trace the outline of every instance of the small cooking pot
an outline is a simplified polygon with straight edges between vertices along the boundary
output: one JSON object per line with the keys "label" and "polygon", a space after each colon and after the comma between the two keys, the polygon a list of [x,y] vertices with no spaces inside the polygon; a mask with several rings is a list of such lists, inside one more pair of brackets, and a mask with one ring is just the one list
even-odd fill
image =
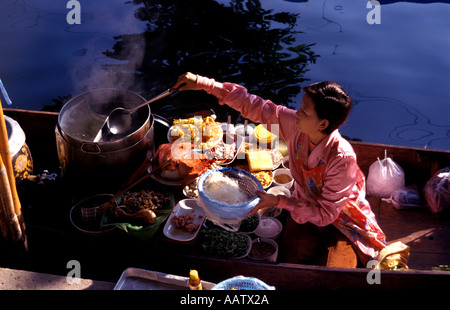
{"label": "small cooking pot", "polygon": [[132,114],[132,124],[129,130],[119,135],[112,135],[97,142],[93,141],[106,116],[116,107],[132,108],[145,102],[144,98],[137,94],[126,90],[105,88],[92,90],[77,96],[68,101],[62,108],[58,118],[58,123],[55,130],[56,135],[58,155],[64,178],[70,181],[73,186],[93,192],[108,190],[116,190],[125,183],[137,168],[142,164],[146,157],[151,158],[155,152],[154,137],[154,118],[151,113],[149,106],[144,106]]}

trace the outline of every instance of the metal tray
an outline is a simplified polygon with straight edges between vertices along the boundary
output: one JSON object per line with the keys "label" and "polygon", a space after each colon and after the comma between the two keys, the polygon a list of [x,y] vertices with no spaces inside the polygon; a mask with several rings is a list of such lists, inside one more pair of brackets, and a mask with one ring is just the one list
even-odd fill
{"label": "metal tray", "polygon": [[[126,268],[123,272],[120,278],[116,284],[113,290],[188,290],[189,288],[188,277],[184,277],[175,275],[168,274],[136,268]],[[216,284],[202,280],[202,286],[204,290],[209,290]]]}

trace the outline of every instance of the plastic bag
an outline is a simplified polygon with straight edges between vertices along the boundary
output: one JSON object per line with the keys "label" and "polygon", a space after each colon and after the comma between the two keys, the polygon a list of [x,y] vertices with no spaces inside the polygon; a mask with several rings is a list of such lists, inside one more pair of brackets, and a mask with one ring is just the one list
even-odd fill
{"label": "plastic bag", "polygon": [[375,260],[378,262],[374,269],[393,270],[397,270],[401,269],[405,270],[409,269],[408,266],[408,261],[410,254],[410,247],[399,241],[386,246],[385,248],[381,250]]}
{"label": "plastic bag", "polygon": [[418,191],[416,186],[412,186],[400,189],[393,192],[389,198],[382,198],[382,201],[390,202],[395,208],[399,210],[415,208],[425,207],[426,203],[419,191]]}
{"label": "plastic bag", "polygon": [[428,204],[429,209],[435,214],[442,212],[450,207],[450,167],[446,167],[436,172],[425,185],[423,191],[426,200]]}
{"label": "plastic bag", "polygon": [[367,181],[367,194],[378,197],[385,198],[390,197],[392,193],[405,187],[405,175],[403,169],[396,163],[392,159],[387,156],[385,151],[385,158],[382,160],[379,159],[370,166]]}

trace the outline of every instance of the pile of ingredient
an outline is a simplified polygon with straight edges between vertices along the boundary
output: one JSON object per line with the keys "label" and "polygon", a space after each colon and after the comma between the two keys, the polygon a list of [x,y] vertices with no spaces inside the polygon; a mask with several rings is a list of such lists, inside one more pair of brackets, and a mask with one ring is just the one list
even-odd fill
{"label": "pile of ingredient", "polygon": [[216,201],[229,205],[239,205],[249,201],[249,197],[245,191],[240,188],[238,180],[230,177],[220,171],[214,171],[209,175],[204,184],[203,189],[205,195],[209,198]]}
{"label": "pile of ingredient", "polygon": [[[197,230],[199,228],[200,224],[195,224],[194,222],[197,216],[197,215],[193,214],[189,215],[190,214],[184,214],[182,215],[173,215],[171,221],[178,228],[186,230],[188,232],[193,232]],[[200,219],[203,216],[199,216]]]}
{"label": "pile of ingredient", "polygon": [[289,183],[292,179],[289,175],[285,174],[280,174],[274,177],[274,181],[279,184],[284,184]]}
{"label": "pile of ingredient", "polygon": [[123,195],[122,203],[125,207],[125,211],[129,213],[133,213],[143,209],[148,209],[154,211],[156,211],[168,203],[171,200],[163,194],[147,189],[145,189],[138,192],[129,192]]}
{"label": "pile of ingredient", "polygon": [[201,247],[205,252],[222,257],[239,257],[244,256],[247,252],[249,248],[249,238],[246,236],[239,233],[233,232],[229,232],[222,229],[215,227],[205,229],[201,229],[199,237],[199,243]]}
{"label": "pile of ingredient", "polygon": [[120,207],[113,200],[102,207],[104,213],[105,212],[117,220],[132,224],[133,225],[143,226],[149,224],[155,224],[157,216],[156,213],[170,203],[170,199],[161,193],[146,189],[136,192],[128,192],[123,196]]}
{"label": "pile of ingredient", "polygon": [[243,220],[241,221],[239,229],[239,232],[242,232],[247,233],[255,231],[259,224],[259,217],[257,214],[253,214],[255,215],[248,216]]}
{"label": "pile of ingredient", "polygon": [[264,259],[269,257],[273,254],[275,253],[276,249],[273,245],[266,242],[254,242],[251,249],[249,253],[249,257],[255,259]]}

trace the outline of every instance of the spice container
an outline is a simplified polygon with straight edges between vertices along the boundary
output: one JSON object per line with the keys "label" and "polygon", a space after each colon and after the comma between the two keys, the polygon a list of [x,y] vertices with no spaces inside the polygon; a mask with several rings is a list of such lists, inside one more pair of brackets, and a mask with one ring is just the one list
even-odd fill
{"label": "spice container", "polygon": [[286,187],[288,190],[292,187],[294,180],[290,171],[290,169],[282,168],[278,168],[280,169],[275,170],[273,176],[274,176],[273,183],[273,184]]}
{"label": "spice container", "polygon": [[265,238],[258,238],[252,241],[252,247],[248,255],[249,258],[256,260],[267,260],[272,262],[276,262],[278,254],[278,244],[274,240]]}
{"label": "spice container", "polygon": [[189,289],[192,290],[202,290],[202,284],[198,274],[197,270],[190,270],[189,285]]}

